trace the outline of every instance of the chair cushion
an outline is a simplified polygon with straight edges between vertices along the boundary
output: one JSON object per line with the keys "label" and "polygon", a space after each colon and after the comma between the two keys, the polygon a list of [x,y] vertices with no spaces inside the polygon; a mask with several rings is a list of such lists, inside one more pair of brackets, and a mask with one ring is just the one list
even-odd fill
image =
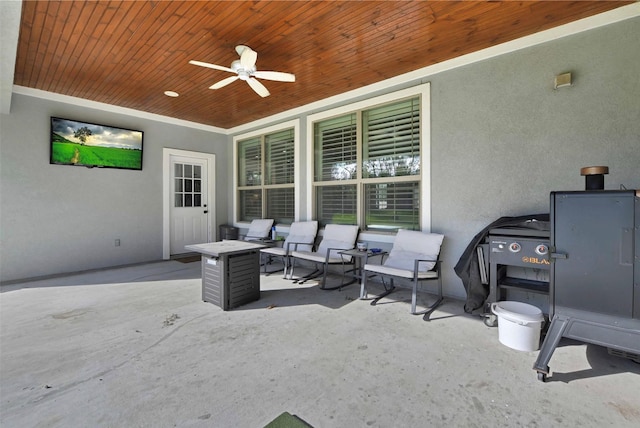
{"label": "chair cushion", "polygon": [[253,219],[246,234],[244,240],[254,240],[258,239],[267,238],[269,235],[274,222],[274,219]]}
{"label": "chair cushion", "polygon": [[289,243],[304,243],[310,245],[297,245],[297,247],[292,244],[290,250],[311,251],[317,234],[317,229],[318,225],[317,221],[304,221],[302,222],[293,222],[290,227],[289,234],[285,240],[283,247],[286,252]]}
{"label": "chair cushion", "polygon": [[260,250],[261,252],[278,256],[285,256],[287,251],[283,248],[279,247],[267,247],[269,248],[264,248]]}
{"label": "chair cushion", "polygon": [[347,225],[329,224],[325,226],[322,241],[319,246],[317,252],[325,257],[328,249],[337,249],[331,251],[330,257],[338,259],[340,258],[339,251],[343,250],[354,249],[358,233],[358,225]]}
{"label": "chair cushion", "polygon": [[438,258],[440,252],[440,248],[444,238],[444,235],[432,233],[424,233],[419,231],[415,231],[400,229],[397,234],[388,258],[384,263],[384,266],[392,268],[413,271],[414,267],[414,263],[416,259],[427,260],[432,260],[433,262],[420,263],[419,272],[425,272],[430,271],[435,266],[435,262]]}

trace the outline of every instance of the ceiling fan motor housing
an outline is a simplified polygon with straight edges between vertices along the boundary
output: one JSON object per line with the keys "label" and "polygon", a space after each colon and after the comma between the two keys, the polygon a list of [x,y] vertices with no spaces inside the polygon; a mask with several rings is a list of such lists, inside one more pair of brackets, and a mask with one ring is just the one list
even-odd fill
{"label": "ceiling fan motor housing", "polygon": [[253,75],[256,71],[256,67],[254,66],[248,69],[244,68],[241,63],[240,60],[234,60],[232,63],[230,68],[235,72],[236,72],[241,80],[246,80]]}

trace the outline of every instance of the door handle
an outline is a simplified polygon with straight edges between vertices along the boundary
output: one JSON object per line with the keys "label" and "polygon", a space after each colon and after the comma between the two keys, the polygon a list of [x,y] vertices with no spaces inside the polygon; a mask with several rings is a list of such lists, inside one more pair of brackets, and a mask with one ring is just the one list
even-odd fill
{"label": "door handle", "polygon": [[208,212],[208,210],[206,210],[205,209],[204,214],[207,214]]}

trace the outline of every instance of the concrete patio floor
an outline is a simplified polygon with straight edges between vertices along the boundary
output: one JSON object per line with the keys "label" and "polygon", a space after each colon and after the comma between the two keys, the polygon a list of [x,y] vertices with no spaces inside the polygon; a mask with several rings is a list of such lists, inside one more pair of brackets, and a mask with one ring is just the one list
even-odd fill
{"label": "concrete patio floor", "polygon": [[359,289],[355,284],[338,291],[321,291],[312,282],[299,287],[277,275],[261,276],[261,299],[228,312],[201,300],[200,264],[165,261],[2,286],[0,298],[0,427],[262,427],[286,410],[316,427],[640,427],[640,363],[610,355],[606,348],[563,340],[550,361],[551,375],[546,383],[539,382],[532,367],[538,352],[518,352],[498,343],[498,329],[485,326],[481,319],[464,314],[462,301],[447,299],[428,322],[409,314],[408,291],[396,292],[376,308],[357,298]]}

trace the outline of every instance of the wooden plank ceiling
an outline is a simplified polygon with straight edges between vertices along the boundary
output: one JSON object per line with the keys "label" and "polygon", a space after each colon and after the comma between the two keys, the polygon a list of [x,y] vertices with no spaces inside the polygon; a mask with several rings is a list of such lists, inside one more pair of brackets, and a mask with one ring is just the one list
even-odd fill
{"label": "wooden plank ceiling", "polygon": [[[14,84],[224,128],[230,128],[459,56],[622,6],[631,1],[490,1],[376,1],[24,1],[15,71]],[[231,73],[190,65],[188,60],[199,60],[228,67],[238,56],[234,49],[237,44],[248,45],[258,53],[257,69],[295,73],[297,82],[289,83],[261,80],[272,95],[261,99],[245,82],[238,80],[217,91],[207,88]],[[173,99],[162,94],[169,89],[181,95]]]}

